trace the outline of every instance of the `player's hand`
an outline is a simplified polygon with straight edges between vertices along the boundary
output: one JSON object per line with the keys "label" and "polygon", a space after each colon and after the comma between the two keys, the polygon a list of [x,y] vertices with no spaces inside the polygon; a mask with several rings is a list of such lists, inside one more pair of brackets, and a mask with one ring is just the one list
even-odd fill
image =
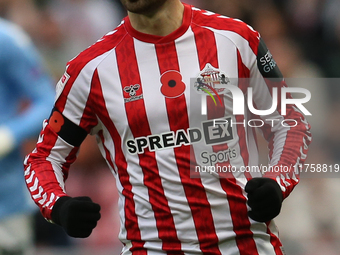
{"label": "player's hand", "polygon": [[253,178],[246,183],[245,190],[248,194],[248,204],[251,209],[248,213],[250,218],[256,221],[262,222],[266,222],[276,217],[280,212],[283,199],[281,188],[275,180],[267,178]]}
{"label": "player's hand", "polygon": [[92,202],[91,198],[87,197],[76,197],[72,198],[67,196],[65,196],[58,199],[53,207],[51,217],[53,222],[63,227],[67,234],[72,237],[77,237],[84,238],[89,236],[92,232],[101,216],[100,213],[100,205]]}

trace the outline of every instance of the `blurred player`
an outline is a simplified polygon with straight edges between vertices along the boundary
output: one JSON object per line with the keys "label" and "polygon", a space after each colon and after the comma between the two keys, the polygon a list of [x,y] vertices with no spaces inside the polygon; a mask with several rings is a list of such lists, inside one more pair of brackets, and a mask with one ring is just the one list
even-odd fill
{"label": "blurred player", "polygon": [[43,67],[39,56],[37,52],[29,38],[18,26],[3,19],[0,19],[0,254],[26,254],[32,244],[33,238],[30,227],[30,216],[34,209],[29,199],[29,194],[26,189],[24,179],[22,175],[22,160],[23,156],[20,147],[25,140],[33,137],[37,137],[41,128],[40,122],[49,115],[50,110],[54,97],[53,84],[50,78],[46,73]]}
{"label": "blurred player", "polygon": [[[100,206],[87,197],[69,197],[64,187],[70,165],[75,161],[78,149],[87,134],[96,134],[101,151],[116,178],[119,195],[121,226],[119,237],[124,244],[123,254],[284,254],[273,219],[280,212],[282,200],[288,196],[298,182],[298,176],[291,172],[284,175],[279,172],[266,174],[234,172],[226,178],[204,172],[193,174],[194,166],[205,164],[203,159],[223,156],[215,166],[231,166],[239,170],[244,166],[258,166],[258,155],[255,132],[251,126],[245,124],[252,116],[249,111],[242,115],[233,115],[231,95],[216,87],[231,83],[245,93],[249,86],[253,88],[253,102],[257,109],[267,110],[273,101],[272,87],[279,89],[286,86],[274,60],[257,32],[243,22],[198,9],[175,0],[121,0],[129,14],[118,27],[68,63],[66,71],[57,86],[57,99],[51,116],[45,123],[35,150],[25,158],[25,177],[32,196],[45,218],[63,227],[71,237],[86,237],[90,235],[100,217]],[[269,117],[276,120],[271,125],[265,124],[261,128],[269,146],[270,165],[280,167],[304,163],[310,138],[309,127],[303,115],[290,105],[287,109],[287,115],[281,115],[280,101],[277,108]],[[238,124],[232,126],[212,126],[212,119],[222,119]],[[207,99],[207,115],[201,115],[201,96]],[[286,119],[294,120],[297,125],[293,128],[280,125]],[[198,88],[191,80],[204,82]],[[254,116],[260,119],[269,116]]]}

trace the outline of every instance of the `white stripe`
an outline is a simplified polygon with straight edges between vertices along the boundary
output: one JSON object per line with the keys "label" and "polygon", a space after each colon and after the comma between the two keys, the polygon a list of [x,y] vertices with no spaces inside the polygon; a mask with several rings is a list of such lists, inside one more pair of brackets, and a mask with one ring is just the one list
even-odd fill
{"label": "white stripe", "polygon": [[306,142],[306,137],[303,138],[304,150],[307,150],[308,149],[307,140]]}
{"label": "white stripe", "polygon": [[74,148],[74,147],[66,142],[60,137],[59,136],[55,144],[46,160],[50,162],[54,171],[55,176],[60,186],[63,190],[65,192],[64,186],[65,186],[64,180],[64,176],[62,172],[62,166],[65,162],[66,164],[66,159]]}
{"label": "white stripe", "polygon": [[[37,144],[41,143],[42,142],[44,138],[44,134],[40,134],[38,138]],[[48,121],[46,120],[44,120],[43,123],[42,131],[44,131],[47,125],[48,125]],[[36,152],[36,148],[35,147],[34,152]]]}
{"label": "white stripe", "polygon": [[[215,37],[217,49],[217,54],[219,66],[219,69],[223,71],[226,75],[227,78],[231,78],[233,79],[238,78],[237,53],[237,49],[235,44],[231,42],[229,38],[227,38],[224,36],[219,34],[215,34]],[[224,50],[219,50],[219,49],[223,49]]]}
{"label": "white stripe", "polygon": [[29,188],[31,192],[35,192],[33,191],[37,190],[38,186],[38,178],[35,178],[34,183],[34,185],[33,186]]}
{"label": "white stripe", "polygon": [[259,255],[276,255],[276,253],[274,248],[270,241],[270,235],[266,233],[266,227],[260,228],[262,227],[256,226],[254,229],[254,225],[252,225],[251,230],[252,230],[254,234],[254,238],[253,238],[255,242],[257,250]]}
{"label": "white stripe", "polygon": [[[52,210],[52,208],[54,207],[55,203],[53,202],[56,201],[61,197],[57,196],[53,199],[55,200],[53,201],[52,202],[49,206],[48,209]],[[43,207],[47,207],[45,206],[47,205],[43,206]]]}
{"label": "white stripe", "polygon": [[[235,32],[231,31],[220,30],[209,27],[204,27],[212,31],[217,34],[224,36],[226,39],[231,41],[239,50],[239,52],[244,63],[247,68],[250,69],[255,62],[256,60],[256,56],[252,51],[249,45],[249,41],[248,41],[239,34]],[[224,49],[224,47],[221,48]]]}
{"label": "white stripe", "polygon": [[[273,166],[277,165],[281,157],[282,153],[284,149],[285,141],[286,143],[287,134],[290,129],[291,128],[286,128],[286,130],[281,130],[281,132],[276,132],[276,135],[274,136],[273,151],[272,157],[270,163],[271,166]],[[271,129],[273,130],[275,127]],[[279,125],[281,125],[280,123]]]}
{"label": "white stripe", "polygon": [[210,16],[215,15],[215,13],[210,11],[206,11],[202,13],[205,15]]}
{"label": "white stripe", "polygon": [[[27,165],[28,160],[30,156],[31,155],[27,155],[24,160],[24,165]],[[25,175],[27,175],[26,172],[27,174],[27,169],[25,172]]]}
{"label": "white stripe", "polygon": [[[37,199],[37,198],[41,197],[42,191],[43,193],[43,189],[40,185],[39,187],[39,193],[35,195],[32,196],[33,199]],[[37,183],[38,185],[38,180]]]}
{"label": "white stripe", "polygon": [[124,245],[124,247],[123,247],[121,255],[132,255],[132,251],[131,253],[130,249],[132,247],[132,243],[130,242],[125,242]]}
{"label": "white stripe", "polygon": [[[255,130],[251,128],[249,128],[247,134],[248,138],[248,142],[249,160],[249,166],[258,166],[259,164],[259,153],[255,138],[255,137],[257,134]],[[263,174],[259,171],[258,173],[253,171],[250,173],[252,177],[261,177],[262,175]]]}
{"label": "white stripe", "polygon": [[53,193],[51,193],[49,201],[45,204],[46,205],[44,206],[48,208],[50,204],[54,201],[55,197],[55,194]]}
{"label": "white stripe", "polygon": [[96,67],[107,55],[111,52],[109,51],[97,57],[91,61],[87,63],[78,76],[74,82],[68,95],[66,104],[63,112],[62,112],[64,116],[77,125],[79,124],[83,115],[84,108],[86,105],[91,86],[90,82],[92,81],[92,77]]}
{"label": "white stripe", "polygon": [[35,171],[32,171],[30,176],[26,181],[27,184],[30,184],[32,181],[35,174]]}
{"label": "white stripe", "polygon": [[[24,176],[26,176],[30,174],[31,168],[31,164],[28,166],[27,166],[25,171],[24,172]],[[27,165],[27,163],[26,161],[25,165]]]}
{"label": "white stripe", "polygon": [[303,151],[302,147],[300,147],[300,158],[304,160],[305,159],[307,158],[307,154],[304,154]]}
{"label": "white stripe", "polygon": [[120,182],[118,175],[116,177],[116,185],[118,192],[119,196],[118,203],[119,212],[120,222],[120,230],[118,236],[120,240],[127,240],[127,231],[125,227],[125,198],[122,193],[123,189],[123,188]]}
{"label": "white stripe", "polygon": [[286,187],[281,184],[281,176],[277,176],[276,179],[276,181],[279,185],[282,191],[285,192],[286,191]]}
{"label": "white stripe", "polygon": [[39,135],[37,143],[38,144],[42,142],[44,138],[44,134],[40,135]]}
{"label": "white stripe", "polygon": [[38,201],[39,204],[43,205],[47,199],[47,195],[48,194],[44,193],[41,200]]}

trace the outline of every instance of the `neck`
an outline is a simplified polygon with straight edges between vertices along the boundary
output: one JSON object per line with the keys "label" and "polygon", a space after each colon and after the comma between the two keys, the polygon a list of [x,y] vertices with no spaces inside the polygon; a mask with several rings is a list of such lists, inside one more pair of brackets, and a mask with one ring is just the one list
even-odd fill
{"label": "neck", "polygon": [[184,6],[181,2],[176,0],[177,1],[166,1],[163,6],[156,10],[150,13],[144,14],[140,14],[128,12],[129,19],[132,27],[138,31],[143,33],[152,35],[165,36],[171,33],[180,27],[182,23],[184,10]]}

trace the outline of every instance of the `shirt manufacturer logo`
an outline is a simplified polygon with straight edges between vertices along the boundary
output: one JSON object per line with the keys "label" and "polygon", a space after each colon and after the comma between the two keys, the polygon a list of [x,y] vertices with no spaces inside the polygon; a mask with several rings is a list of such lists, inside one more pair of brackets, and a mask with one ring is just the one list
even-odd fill
{"label": "shirt manufacturer logo", "polygon": [[124,99],[125,103],[135,101],[143,98],[142,90],[140,88],[142,87],[138,84],[134,84],[136,85],[132,85],[124,87]]}

